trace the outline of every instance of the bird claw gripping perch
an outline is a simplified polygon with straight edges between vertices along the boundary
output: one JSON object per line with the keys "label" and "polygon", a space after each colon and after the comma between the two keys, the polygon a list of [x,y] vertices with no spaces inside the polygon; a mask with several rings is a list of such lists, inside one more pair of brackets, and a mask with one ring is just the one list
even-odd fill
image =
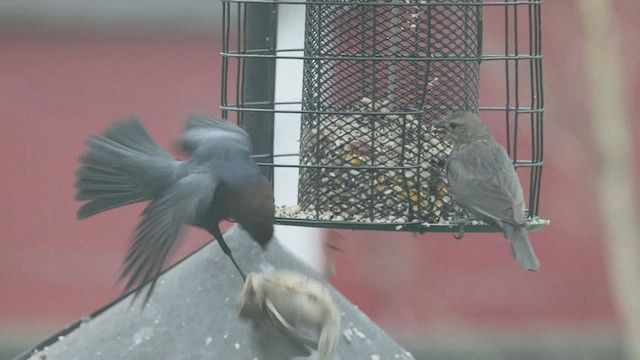
{"label": "bird claw gripping perch", "polygon": [[458,224],[458,232],[453,235],[455,239],[460,240],[464,238],[464,224],[462,223],[460,224]]}
{"label": "bird claw gripping perch", "polygon": [[461,218],[459,219],[455,219],[450,221],[450,224],[455,225],[457,225],[458,230],[457,233],[454,233],[453,236],[455,239],[460,240],[464,238],[465,232],[465,228],[464,230],[466,223],[471,219],[467,218]]}

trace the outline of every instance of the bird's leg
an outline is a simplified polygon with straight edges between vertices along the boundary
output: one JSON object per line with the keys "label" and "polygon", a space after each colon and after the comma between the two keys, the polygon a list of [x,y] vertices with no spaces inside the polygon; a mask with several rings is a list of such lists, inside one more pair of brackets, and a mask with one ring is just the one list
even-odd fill
{"label": "bird's leg", "polygon": [[222,250],[230,259],[240,274],[244,282],[245,280],[246,282],[246,276],[245,274],[240,268],[236,262],[232,254],[231,250],[226,243],[219,228],[219,226],[215,226],[212,230],[213,234],[220,246]]}

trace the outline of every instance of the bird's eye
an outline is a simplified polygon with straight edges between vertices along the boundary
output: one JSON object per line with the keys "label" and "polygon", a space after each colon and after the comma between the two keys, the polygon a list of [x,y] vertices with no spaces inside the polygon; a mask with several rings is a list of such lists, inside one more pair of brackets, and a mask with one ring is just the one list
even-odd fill
{"label": "bird's eye", "polygon": [[455,129],[459,126],[458,125],[457,123],[450,123],[450,125],[449,125],[451,129]]}

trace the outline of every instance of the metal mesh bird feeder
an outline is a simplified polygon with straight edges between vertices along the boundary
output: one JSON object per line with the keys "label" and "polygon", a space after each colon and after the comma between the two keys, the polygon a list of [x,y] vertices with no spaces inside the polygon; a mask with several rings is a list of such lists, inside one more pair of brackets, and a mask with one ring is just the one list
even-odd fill
{"label": "metal mesh bird feeder", "polygon": [[[224,116],[249,127],[275,121],[289,121],[290,126],[299,126],[299,142],[295,153],[279,152],[273,141],[256,156],[278,188],[278,171],[294,171],[297,179],[296,204],[278,204],[277,223],[325,227],[419,231],[450,231],[449,220],[463,215],[449,192],[444,167],[451,147],[430,129],[433,124],[454,110],[478,112],[486,120],[502,120],[503,142],[520,173],[528,172],[528,181],[523,181],[525,194],[528,187],[528,214],[532,228],[542,227],[547,222],[538,218],[542,163],[542,115],[543,111],[540,18],[541,1],[424,0],[360,1],[313,0],[309,1],[223,0],[223,65],[222,108]],[[258,68],[262,81],[274,81],[295,66],[277,67],[278,61],[301,64],[301,98],[297,101],[278,101],[267,91],[260,95],[247,82]],[[304,39],[298,48],[281,45],[276,33],[286,19],[283,8],[298,7],[304,12]],[[486,105],[479,102],[484,81],[499,87],[500,98]],[[260,21],[273,21],[256,37],[251,31],[256,7],[262,7]],[[472,224],[465,231],[497,231],[488,225]],[[483,43],[490,39],[492,54],[483,53]],[[489,79],[483,81],[485,67]]]}

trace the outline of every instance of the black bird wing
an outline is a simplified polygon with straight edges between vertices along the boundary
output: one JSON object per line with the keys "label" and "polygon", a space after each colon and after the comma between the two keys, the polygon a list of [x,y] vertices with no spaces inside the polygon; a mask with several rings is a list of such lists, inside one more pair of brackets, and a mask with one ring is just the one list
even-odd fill
{"label": "black bird wing", "polygon": [[192,116],[188,119],[185,131],[181,134],[177,141],[178,148],[183,151],[189,154],[194,153],[196,149],[205,145],[216,147],[221,147],[230,144],[234,144],[249,154],[251,153],[251,143],[250,138],[246,132],[232,122],[203,116]]}
{"label": "black bird wing", "polygon": [[[196,169],[188,175],[180,179],[160,197],[152,201],[143,212],[143,218],[137,227],[128,253],[125,259],[121,279],[129,276],[125,291],[152,280],[145,297],[145,305],[153,291],[158,274],[160,273],[167,258],[174,249],[181,239],[186,225],[193,224],[208,210],[219,182],[218,178],[210,173]],[[135,296],[139,295],[143,288],[139,288]]]}
{"label": "black bird wing", "polygon": [[524,199],[522,189],[518,177],[506,152],[502,147],[493,141],[484,140],[474,142],[461,149],[453,149],[447,168],[448,179],[456,200],[465,208],[499,223],[504,222],[519,225],[524,224]]}

